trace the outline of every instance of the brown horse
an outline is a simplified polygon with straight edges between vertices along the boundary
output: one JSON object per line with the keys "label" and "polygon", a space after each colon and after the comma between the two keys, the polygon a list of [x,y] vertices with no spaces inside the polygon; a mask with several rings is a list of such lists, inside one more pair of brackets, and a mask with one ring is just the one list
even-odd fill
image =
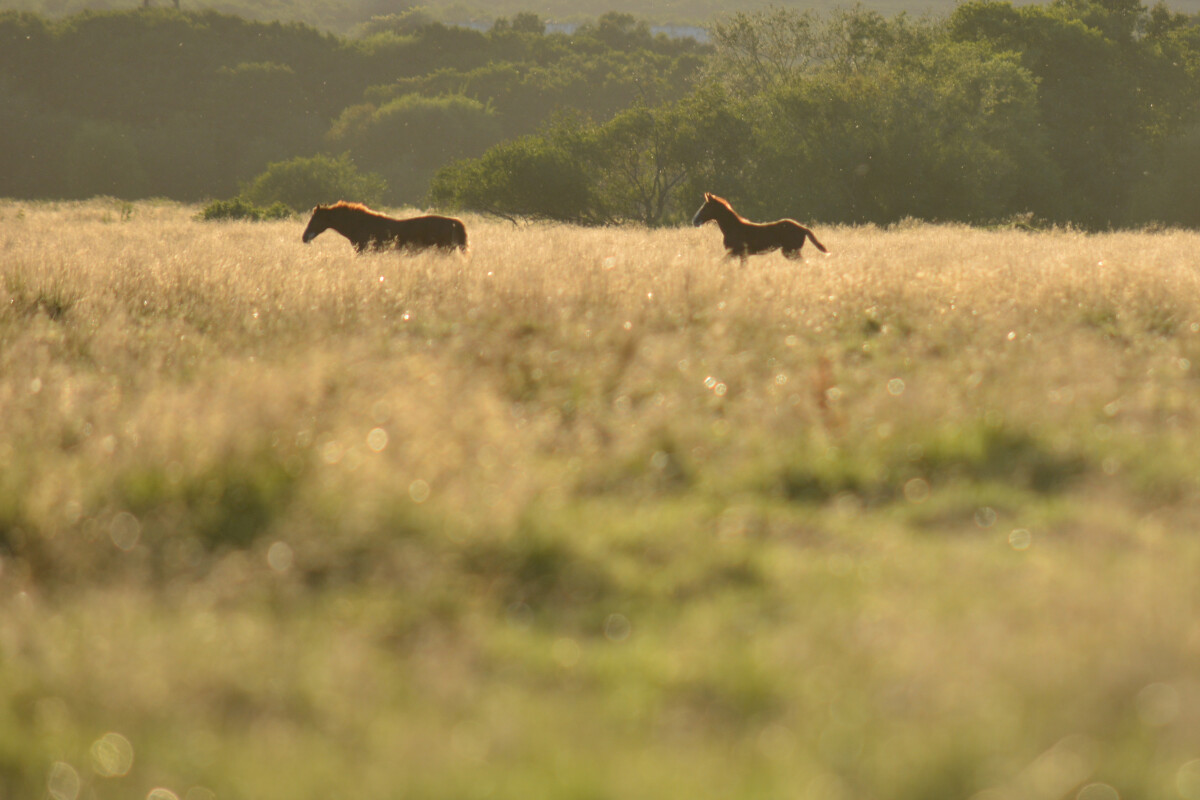
{"label": "brown horse", "polygon": [[396,219],[375,212],[361,204],[340,201],[330,206],[320,205],[315,207],[302,237],[303,242],[307,243],[324,231],[331,228],[349,239],[357,252],[395,248],[418,250],[435,247],[445,250],[458,249],[465,252],[467,245],[465,226],[460,219],[435,215],[422,216],[406,219]]}
{"label": "brown horse", "polygon": [[811,230],[790,219],[784,219],[768,223],[757,223],[749,221],[739,215],[724,198],[705,192],[705,202],[693,217],[693,225],[698,227],[711,220],[716,221],[724,237],[724,244],[730,256],[739,256],[743,264],[748,256],[778,249],[788,258],[799,258],[806,239],[810,239],[822,253],[828,253],[827,249],[818,241]]}

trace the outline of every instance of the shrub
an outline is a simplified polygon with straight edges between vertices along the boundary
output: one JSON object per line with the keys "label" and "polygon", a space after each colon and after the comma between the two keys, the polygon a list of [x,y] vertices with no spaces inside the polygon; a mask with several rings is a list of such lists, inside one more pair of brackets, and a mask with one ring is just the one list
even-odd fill
{"label": "shrub", "polygon": [[348,150],[358,162],[376,171],[385,178],[390,191],[385,199],[390,204],[419,204],[425,199],[430,181],[438,167],[457,159],[478,156],[503,137],[499,120],[494,110],[475,100],[455,93],[432,98],[409,92],[379,106],[363,105],[349,107],[334,124],[327,138],[335,148]]}
{"label": "shrub", "polygon": [[546,137],[530,136],[500,144],[488,150],[479,159],[454,162],[435,173],[430,192],[435,205],[497,214],[596,224],[608,221],[592,192],[592,181],[581,159],[572,147]]}
{"label": "shrub", "polygon": [[342,200],[349,200],[378,205],[386,189],[386,182],[376,174],[359,172],[347,154],[335,158],[323,155],[294,158],[288,161],[271,163],[267,169],[243,188],[241,196],[254,205],[265,206],[280,202],[295,211],[302,211],[319,204]]}
{"label": "shrub", "polygon": [[292,209],[281,202],[276,202],[266,207],[257,206],[241,197],[236,197],[228,200],[217,200],[206,206],[197,216],[201,221],[240,220],[256,221],[286,219],[293,215]]}

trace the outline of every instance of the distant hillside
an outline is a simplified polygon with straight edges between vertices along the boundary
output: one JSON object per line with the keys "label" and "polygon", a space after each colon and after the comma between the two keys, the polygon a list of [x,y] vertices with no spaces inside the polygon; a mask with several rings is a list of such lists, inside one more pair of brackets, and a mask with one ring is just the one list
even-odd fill
{"label": "distant hillside", "polygon": [[[415,5],[423,8],[442,22],[488,24],[497,16],[510,16],[528,10],[554,22],[575,22],[596,17],[608,11],[631,13],[656,25],[702,26],[721,14],[772,6],[822,11],[855,5],[889,15],[904,12],[917,15],[949,13],[958,0],[865,0],[858,4],[841,0],[811,0],[802,3],[765,0],[487,0],[429,0],[419,3],[391,2],[384,0],[349,0],[345,3],[326,0],[180,0],[180,7],[186,10],[213,10],[259,20],[298,21],[341,33],[352,33],[355,27],[375,16],[397,13]],[[0,9],[33,11],[50,16],[61,16],[89,9],[100,10],[126,9],[140,5],[142,0],[2,0]],[[1200,13],[1200,0],[1172,0],[1168,4],[1172,10],[1187,13]],[[153,5],[171,6],[174,0],[152,0]]]}

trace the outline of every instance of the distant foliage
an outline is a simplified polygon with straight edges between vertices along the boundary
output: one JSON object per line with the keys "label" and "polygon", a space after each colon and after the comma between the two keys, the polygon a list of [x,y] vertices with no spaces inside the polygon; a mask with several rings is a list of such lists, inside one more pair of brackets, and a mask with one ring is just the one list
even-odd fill
{"label": "distant foliage", "polygon": [[327,138],[331,147],[348,151],[360,162],[373,165],[388,184],[385,200],[392,205],[417,205],[423,202],[428,191],[429,181],[437,167],[454,159],[477,156],[501,139],[500,127],[495,111],[478,101],[456,94],[431,97],[407,93],[378,106],[367,104],[350,107],[335,121]]}
{"label": "distant foliage", "polygon": [[515,216],[528,216],[588,224],[637,223],[649,226],[679,223],[689,215],[689,204],[707,188],[732,186],[751,128],[727,104],[727,98],[719,92],[697,94],[680,103],[650,108],[635,105],[602,125],[563,118],[541,134],[498,145],[478,159],[455,163],[441,170],[432,183],[431,196],[438,205]]}
{"label": "distant foliage", "polygon": [[244,187],[242,195],[247,202],[260,206],[282,205],[295,211],[306,210],[318,204],[339,200],[348,200],[370,204],[380,204],[387,186],[382,178],[373,174],[360,172],[346,154],[335,158],[318,155],[311,157],[299,157],[283,162],[273,163]]}
{"label": "distant foliage", "polygon": [[[1135,2],[1068,0],[1019,7],[995,0],[961,3],[946,20],[890,18],[859,8],[824,16],[782,9],[734,13],[711,28],[715,51],[706,61],[700,83],[686,100],[640,104],[588,125],[566,146],[557,131],[543,130],[520,146],[525,153],[544,153],[567,147],[565,182],[585,174],[587,208],[555,203],[557,218],[661,224],[680,221],[697,201],[697,186],[735,199],[738,209],[758,219],[790,216],[825,221],[886,224],[907,218],[988,223],[1025,216],[1042,224],[1071,223],[1094,229],[1151,223],[1197,225],[1200,207],[1192,169],[1200,120],[1200,27],[1159,5],[1149,10]],[[479,185],[492,189],[483,202],[515,214],[521,204],[503,205],[527,179],[497,152],[443,169],[433,184],[436,196],[464,208],[479,207],[471,195]],[[611,19],[603,28],[611,46],[637,39],[640,33]],[[539,158],[528,165],[542,185],[552,186],[551,161]]]}
{"label": "distant foliage", "polygon": [[368,37],[382,33],[392,33],[404,36],[418,35],[423,29],[438,23],[427,11],[420,7],[413,7],[400,12],[373,16],[367,21],[357,26],[354,32],[357,37]]}
{"label": "distant foliage", "polygon": [[546,137],[526,137],[498,145],[489,150],[480,159],[459,162],[442,169],[434,178],[431,190],[432,200],[435,205],[451,208],[465,208],[498,215],[562,220],[585,224],[598,224],[608,220],[595,196],[587,166],[577,158],[574,137],[569,132],[559,131],[557,135]]}
{"label": "distant foliage", "polygon": [[62,156],[65,178],[62,195],[73,198],[87,198],[99,195],[108,195],[120,197],[138,197],[145,193],[148,177],[140,160],[134,131],[128,126],[120,123],[88,120],[82,123],[70,137]]}
{"label": "distant foliage", "polygon": [[418,9],[375,18],[350,37],[338,37],[301,24],[259,23],[227,15],[157,7],[77,14],[53,20],[26,13],[0,11],[0,197],[56,198],[102,193],[124,197],[164,196],[182,200],[233,196],[245,181],[278,162],[322,152],[333,155],[348,151],[362,170],[387,177],[389,202],[423,202],[433,171],[454,159],[480,155],[487,147],[532,131],[565,106],[599,121],[609,118],[639,99],[652,104],[684,96],[706,50],[696,42],[650,35],[645,24],[624,15],[609,15],[573,34],[549,33],[537,14],[521,13],[487,31],[445,25]]}
{"label": "distant foliage", "polygon": [[258,206],[240,197],[227,200],[218,200],[206,205],[198,215],[199,219],[203,221],[221,221],[234,220],[257,221],[287,219],[293,215],[293,210],[281,202],[277,202],[265,208]]}
{"label": "distant foliage", "polygon": [[529,12],[498,18],[488,31],[447,25],[420,9],[376,17],[347,39],[297,24],[260,24],[225,15],[157,8],[82,14],[51,21],[29,14],[0,11],[0,197],[164,196],[184,200],[239,195],[258,207],[280,201],[297,210],[335,198],[418,205],[428,198],[456,207],[591,223],[674,224],[686,220],[702,191],[717,191],[753,218],[797,217],[817,221],[889,224],[905,218],[989,224],[1026,216],[1039,225],[1071,224],[1093,229],[1145,224],[1200,225],[1200,198],[1193,175],[1200,118],[1200,27],[1196,18],[1133,0],[1059,0],[1019,6],[1005,0],[964,0],[943,18],[888,17],[859,7],[823,14],[781,8],[725,14],[710,30],[710,44],[655,34],[644,19],[608,12],[568,33],[548,32],[544,18]]}
{"label": "distant foliage", "polygon": [[540,35],[544,34],[546,30],[546,23],[538,14],[525,11],[517,13],[512,19],[502,16],[495,19],[491,29],[493,33],[504,32],[529,33]]}

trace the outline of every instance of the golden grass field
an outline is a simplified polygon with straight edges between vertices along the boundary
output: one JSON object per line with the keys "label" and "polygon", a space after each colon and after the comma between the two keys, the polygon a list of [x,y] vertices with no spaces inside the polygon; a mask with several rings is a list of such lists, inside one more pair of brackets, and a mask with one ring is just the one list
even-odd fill
{"label": "golden grass field", "polygon": [[189,206],[95,200],[83,203],[0,203],[0,798],[71,800],[328,800],[332,798],[785,798],[835,800],[1200,799],[1200,234],[995,231],[915,224],[889,229],[815,226],[832,255],[725,261],[717,229],[584,229],[467,218],[471,256],[357,255],[334,231],[302,246],[303,223],[200,223]]}

